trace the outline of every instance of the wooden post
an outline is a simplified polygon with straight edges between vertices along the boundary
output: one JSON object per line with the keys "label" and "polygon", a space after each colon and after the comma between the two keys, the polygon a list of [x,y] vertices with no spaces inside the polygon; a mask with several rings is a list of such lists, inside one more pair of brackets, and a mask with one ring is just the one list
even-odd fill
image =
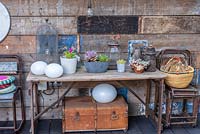
{"label": "wooden post", "polygon": [[77,53],[80,53],[80,34],[77,34]]}
{"label": "wooden post", "polygon": [[34,119],[35,116],[34,111],[34,98],[33,91],[35,87],[35,85],[36,84],[32,83],[31,94],[31,133],[34,134],[35,134],[35,130]]}

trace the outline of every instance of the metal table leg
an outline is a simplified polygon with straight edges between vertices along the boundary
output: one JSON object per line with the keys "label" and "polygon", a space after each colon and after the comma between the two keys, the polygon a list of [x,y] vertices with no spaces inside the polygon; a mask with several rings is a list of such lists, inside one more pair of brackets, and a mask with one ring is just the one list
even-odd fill
{"label": "metal table leg", "polygon": [[163,98],[164,84],[164,79],[160,79],[162,80],[159,80],[159,85],[158,89],[159,87],[158,93],[159,91],[158,96],[159,100],[158,101],[158,115],[157,130],[157,134],[161,134],[162,128],[162,106]]}
{"label": "metal table leg", "polygon": [[151,81],[149,80],[147,80],[147,84],[146,93],[146,99],[145,108],[146,108],[145,112],[145,116],[148,118],[150,114],[149,112],[149,108],[151,93]]}
{"label": "metal table leg", "polygon": [[39,105],[38,92],[38,83],[35,83],[35,88],[33,92],[34,92],[34,98],[35,110],[35,114],[36,116],[39,112]]}
{"label": "metal table leg", "polygon": [[[46,108],[40,112],[39,111],[38,103],[37,88],[37,83],[32,83],[31,96],[31,130],[32,134],[35,134],[35,125],[36,125],[35,123],[39,118],[40,117],[51,108],[60,102],[71,89],[75,83],[76,82],[71,82],[73,83],[70,83],[66,90],[59,98],[59,99]],[[35,108],[34,106],[36,106],[36,110]]]}
{"label": "metal table leg", "polygon": [[34,134],[35,134],[35,130],[34,117],[35,117],[34,110],[34,95],[33,91],[35,90],[35,85],[36,84],[32,83],[31,94],[31,133]]}

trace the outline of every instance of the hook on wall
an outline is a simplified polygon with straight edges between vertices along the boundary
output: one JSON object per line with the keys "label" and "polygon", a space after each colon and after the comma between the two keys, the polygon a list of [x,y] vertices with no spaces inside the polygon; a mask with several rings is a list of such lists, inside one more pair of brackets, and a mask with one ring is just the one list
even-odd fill
{"label": "hook on wall", "polygon": [[92,7],[92,0],[88,0],[88,4],[87,15],[90,17],[94,15],[94,13]]}

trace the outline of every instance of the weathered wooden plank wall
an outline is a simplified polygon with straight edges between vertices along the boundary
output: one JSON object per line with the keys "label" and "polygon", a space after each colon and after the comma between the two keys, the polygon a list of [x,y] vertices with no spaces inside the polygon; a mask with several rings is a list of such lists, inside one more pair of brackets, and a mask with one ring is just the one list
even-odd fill
{"label": "weathered wooden plank wall", "polygon": [[[200,57],[199,53],[200,47],[199,43],[200,41],[200,28],[199,24],[200,20],[200,0],[130,0],[93,0],[92,5],[95,15],[134,15],[139,16],[139,30],[137,34],[121,35],[120,45],[123,57],[127,57],[127,41],[133,39],[145,39],[149,41],[149,43],[159,49],[176,47],[187,48],[193,52],[193,63],[196,67],[200,68]],[[22,56],[24,63],[24,83],[26,88],[24,91],[24,95],[27,112],[27,119],[30,119],[30,92],[29,94],[30,84],[25,81],[27,73],[29,72],[31,63],[35,61],[36,57],[36,32],[38,27],[47,21],[53,25],[58,31],[59,35],[66,35],[77,34],[77,24],[76,24],[78,16],[83,15],[87,15],[87,0],[11,0],[1,0],[1,2],[5,4],[10,12],[12,21],[11,30],[8,36],[0,45],[0,54],[18,54]],[[83,35],[83,42],[81,52],[93,49],[97,50],[99,52],[103,52],[107,51],[107,42],[111,40],[111,34],[103,35],[87,35]],[[137,110],[140,105],[136,99],[131,95],[129,95],[129,103],[135,105],[130,105],[130,114],[134,115],[138,113]],[[41,96],[41,108],[49,105],[54,100],[58,97],[56,92],[54,95],[50,96],[42,95],[45,98],[44,103]],[[58,111],[60,111],[60,107],[44,115],[44,118],[59,118],[61,117]],[[6,108],[2,105],[3,109],[0,113],[2,118],[0,120],[6,120],[10,119],[10,108]],[[144,82],[134,82],[133,84],[135,89],[137,89],[138,94],[144,96],[144,93],[141,89]],[[75,87],[75,89],[80,88],[88,88],[93,87],[96,83],[86,83],[80,87]],[[72,95],[78,94],[77,90],[73,90]],[[63,90],[60,90],[60,95]]]}

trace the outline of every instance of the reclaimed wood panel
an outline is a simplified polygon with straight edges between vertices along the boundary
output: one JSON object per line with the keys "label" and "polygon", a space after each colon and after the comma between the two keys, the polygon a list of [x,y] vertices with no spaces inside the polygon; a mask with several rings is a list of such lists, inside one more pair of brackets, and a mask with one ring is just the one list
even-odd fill
{"label": "reclaimed wood panel", "polygon": [[[94,10],[95,15],[199,15],[200,13],[199,4],[200,6],[200,1],[198,0],[167,0],[169,1],[163,0],[153,0],[149,1],[145,0],[97,0],[93,1],[92,6]],[[87,15],[87,0],[28,0],[30,1],[24,0],[2,0],[2,1],[8,8],[12,16],[53,16],[74,15],[72,16],[81,15]]]}
{"label": "reclaimed wood panel", "polygon": [[[51,109],[42,116],[41,119],[62,119],[62,107],[58,107],[58,108]],[[12,121],[13,119],[13,112],[12,114],[13,110],[10,108],[0,108],[0,121]],[[30,107],[26,107],[26,120],[30,120],[31,116],[31,111]],[[21,119],[21,115],[20,111],[21,112],[20,108],[17,108],[16,114],[17,112],[17,118],[20,119]],[[40,107],[40,109],[43,109],[47,107],[45,107]]]}
{"label": "reclaimed wood panel", "polygon": [[84,14],[86,13],[87,5],[87,0],[27,0],[16,0],[12,1],[8,0],[2,0],[2,1],[8,8],[11,14],[11,16],[56,16],[71,15]]}
{"label": "reclaimed wood panel", "polygon": [[55,28],[58,32],[58,34],[76,34],[77,32],[76,18],[74,17],[12,17],[11,30],[9,34],[10,35],[36,35],[37,31],[38,28],[42,25],[48,24],[46,22],[46,21]]}
{"label": "reclaimed wood panel", "polygon": [[[180,48],[186,48],[192,51],[200,51],[200,45],[199,47],[200,38],[200,34],[157,34],[153,35],[147,34],[149,35],[121,35],[121,39],[119,41],[121,52],[126,53],[128,48],[127,44],[128,40],[141,40],[145,39],[148,40],[150,45],[152,45],[158,49],[169,48],[175,48],[173,47]],[[36,53],[36,37],[34,36],[8,36],[5,40],[4,42],[0,43],[0,53],[5,54],[20,54],[25,58],[27,59],[27,62],[36,60],[36,55],[33,53]],[[95,50],[98,52],[109,52],[108,42],[113,40],[111,39],[112,35],[82,35],[83,39],[83,42],[81,47],[81,51],[82,53],[89,50]]]}
{"label": "reclaimed wood panel", "polygon": [[140,32],[138,33],[147,34],[151,34],[168,33],[200,33],[200,16],[142,16],[140,19],[141,26],[140,27]]}
{"label": "reclaimed wood panel", "polygon": [[35,53],[36,51],[36,40],[35,36],[7,36],[7,38],[1,43],[0,44],[0,53],[3,54],[10,54],[27,53]]}
{"label": "reclaimed wood panel", "polygon": [[77,22],[78,33],[83,34],[134,34],[138,32],[138,17],[136,16],[90,16],[92,17],[84,16],[79,16]]}
{"label": "reclaimed wood panel", "polygon": [[198,69],[200,69],[200,51],[193,51],[192,54],[192,66]]}
{"label": "reclaimed wood panel", "polygon": [[[144,35],[140,34],[141,35],[121,35],[121,37],[119,41],[120,47],[123,56],[127,52],[128,48],[128,40],[144,40],[144,39],[149,41],[149,45],[153,45],[158,50],[166,48],[184,48],[188,49],[192,51],[200,51],[200,44],[199,46],[200,38],[200,34],[151,34],[153,35],[149,34]],[[98,52],[109,52],[108,42],[112,41],[112,35],[82,35],[83,37],[83,42],[81,48],[81,52],[84,52],[90,50],[94,50]]]}
{"label": "reclaimed wood panel", "polygon": [[[147,34],[149,35],[121,35],[120,44],[121,53],[121,57],[125,58],[126,60],[127,56],[127,51],[128,47],[127,42],[129,40],[135,39],[136,40],[141,39],[146,39],[148,40],[150,45],[152,45],[157,48],[155,49],[174,48],[186,48],[192,51],[200,51],[200,45],[199,47],[200,37],[199,39],[200,34],[161,34],[151,35]],[[36,50],[36,45],[35,36],[8,36],[5,41],[0,44],[0,53],[5,54],[20,54],[22,57],[25,63],[24,64],[24,71],[27,72],[31,64],[32,63],[37,60],[37,55],[35,54]],[[98,52],[104,53],[109,53],[109,51],[108,42],[111,41],[112,35],[83,35],[83,42],[81,48],[81,53],[83,53],[86,51],[91,50],[95,50]],[[81,57],[82,57],[83,60],[83,54]]]}

